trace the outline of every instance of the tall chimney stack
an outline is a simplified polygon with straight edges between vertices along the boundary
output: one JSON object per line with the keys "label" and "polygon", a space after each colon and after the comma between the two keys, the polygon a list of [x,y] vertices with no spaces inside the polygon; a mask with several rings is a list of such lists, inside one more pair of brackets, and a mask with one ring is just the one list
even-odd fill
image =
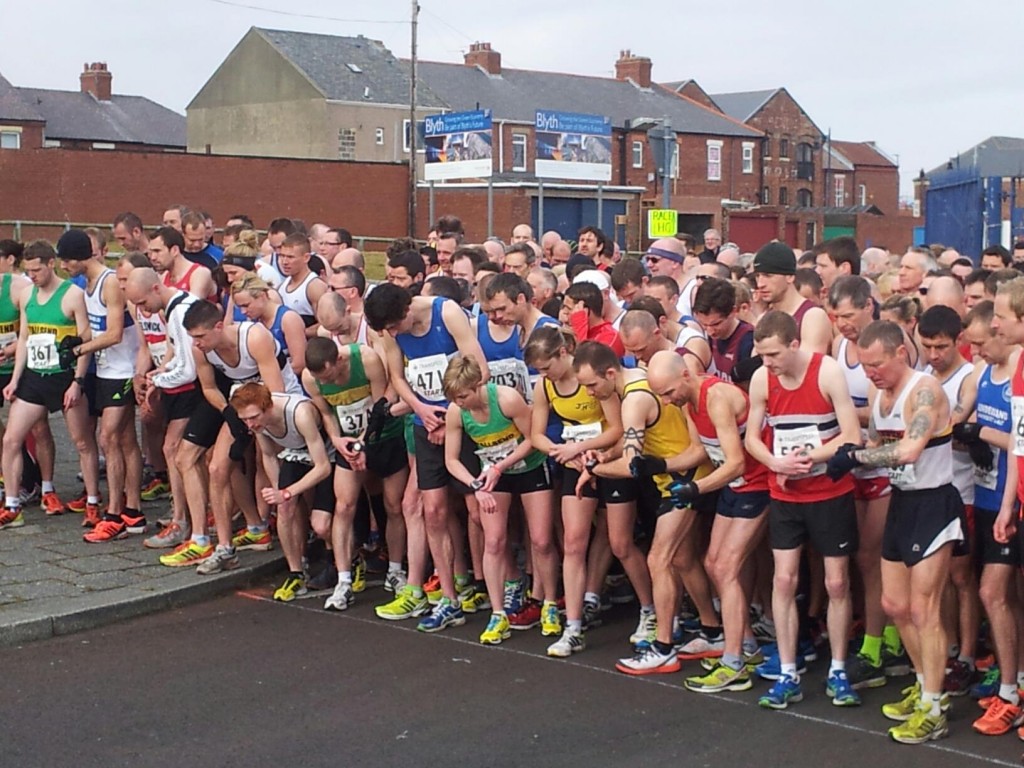
{"label": "tall chimney stack", "polygon": [[491,75],[501,75],[501,53],[491,50],[491,44],[482,42],[471,43],[469,51],[464,56],[464,64],[471,67],[478,66]]}
{"label": "tall chimney stack", "polygon": [[110,102],[112,93],[112,74],[108,71],[106,62],[85,63],[83,71],[80,76],[80,88],[81,92],[90,94],[99,101]]}
{"label": "tall chimney stack", "polygon": [[630,80],[640,88],[650,88],[652,84],[652,62],[650,58],[633,55],[629,49],[620,51],[620,56],[615,65],[616,79],[625,81]]}

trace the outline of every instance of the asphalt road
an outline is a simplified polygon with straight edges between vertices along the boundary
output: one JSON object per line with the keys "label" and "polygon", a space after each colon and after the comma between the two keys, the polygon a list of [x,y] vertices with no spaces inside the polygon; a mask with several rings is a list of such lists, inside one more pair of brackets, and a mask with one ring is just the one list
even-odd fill
{"label": "asphalt road", "polygon": [[538,768],[626,766],[822,766],[923,766],[945,768],[991,765],[1017,766],[1024,747],[1013,734],[998,738],[976,736],[969,727],[978,707],[968,700],[957,700],[951,718],[952,737],[920,748],[890,743],[878,705],[898,695],[897,685],[867,692],[863,708],[845,711],[831,706],[823,691],[824,661],[805,674],[805,701],[783,713],[760,710],[755,701],[765,682],[746,693],[701,696],[682,689],[682,675],[632,679],[612,670],[632,626],[633,606],[615,609],[604,626],[588,633],[588,650],[570,660],[547,659],[539,629],[517,634],[499,648],[485,648],[475,642],[487,616],[472,616],[464,627],[430,636],[418,633],[411,622],[387,623],[372,617],[372,605],[386,594],[372,586],[346,614],[328,614],[321,609],[323,596],[283,605],[270,602],[271,586],[96,630],[5,650],[0,666],[0,766],[152,767],[211,766],[368,766],[534,766]]}

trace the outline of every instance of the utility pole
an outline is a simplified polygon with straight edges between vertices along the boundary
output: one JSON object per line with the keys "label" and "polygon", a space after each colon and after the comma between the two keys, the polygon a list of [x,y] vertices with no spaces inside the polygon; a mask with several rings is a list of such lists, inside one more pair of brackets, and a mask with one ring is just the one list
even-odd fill
{"label": "utility pole", "polygon": [[410,80],[409,127],[408,190],[408,236],[415,237],[416,231],[417,203],[417,137],[416,117],[417,95],[417,30],[419,7],[418,0],[411,0],[411,35]]}

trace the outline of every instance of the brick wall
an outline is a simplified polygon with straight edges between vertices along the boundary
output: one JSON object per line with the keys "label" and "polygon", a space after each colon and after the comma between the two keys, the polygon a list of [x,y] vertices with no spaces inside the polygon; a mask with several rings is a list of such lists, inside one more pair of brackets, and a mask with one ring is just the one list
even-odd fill
{"label": "brick wall", "polygon": [[[765,158],[762,184],[770,189],[770,205],[780,205],[779,190],[783,188],[787,189],[789,206],[797,205],[797,191],[803,187],[812,191],[814,206],[823,205],[824,175],[821,148],[813,150],[814,168],[814,177],[812,181],[796,179],[798,145],[804,143],[821,145],[821,136],[816,126],[786,91],[780,91],[747,123],[751,126],[766,132],[769,143],[769,156]],[[789,142],[788,159],[780,157],[780,141],[783,137]]]}
{"label": "brick wall", "polygon": [[[467,243],[481,243],[488,236],[487,225],[487,189],[461,189],[451,190],[435,187],[434,200],[434,219],[446,214],[456,214],[463,222]],[[513,227],[518,224],[531,222],[531,196],[528,190],[520,189],[498,188],[493,190],[493,234],[508,243]],[[429,216],[429,192],[421,189],[417,205],[418,233],[424,237],[432,226]]]}
{"label": "brick wall", "polygon": [[[134,152],[89,152],[59,149],[0,151],[0,220],[110,222],[117,213],[128,209],[138,214],[148,226],[158,224],[167,205],[181,202],[208,210],[220,226],[233,213],[248,213],[259,227],[265,227],[274,216],[296,216],[310,223],[320,221],[349,229],[355,234],[393,238],[407,233],[407,170],[404,165],[355,163]],[[27,229],[22,237],[53,236],[52,231],[35,235]],[[10,226],[0,228],[0,236],[11,236]]]}

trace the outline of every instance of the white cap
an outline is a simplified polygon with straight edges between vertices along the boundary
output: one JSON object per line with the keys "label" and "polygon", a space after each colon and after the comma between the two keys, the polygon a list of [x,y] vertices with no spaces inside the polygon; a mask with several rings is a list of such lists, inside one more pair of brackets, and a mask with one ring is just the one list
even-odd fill
{"label": "white cap", "polygon": [[610,279],[606,273],[596,269],[589,269],[580,272],[573,280],[573,284],[586,283],[590,283],[596,286],[603,291],[609,290],[611,287]]}

